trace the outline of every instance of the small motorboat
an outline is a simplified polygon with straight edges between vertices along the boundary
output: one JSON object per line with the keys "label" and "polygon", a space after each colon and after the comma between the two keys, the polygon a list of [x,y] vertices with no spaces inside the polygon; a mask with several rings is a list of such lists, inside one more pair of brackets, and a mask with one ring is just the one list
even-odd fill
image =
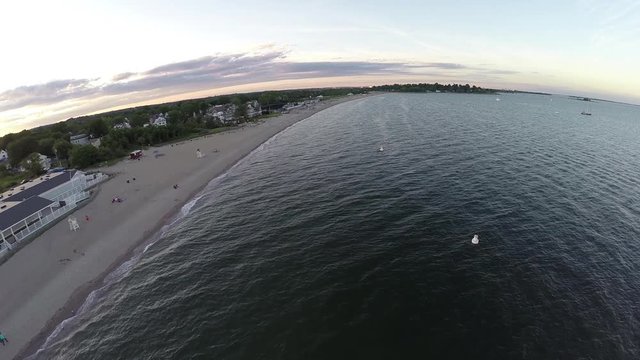
{"label": "small motorboat", "polygon": [[381,145],[380,148],[378,150],[379,152],[383,152],[384,150],[384,149]]}
{"label": "small motorboat", "polygon": [[472,244],[477,245],[479,242],[479,238],[477,234],[475,234],[472,239],[471,242]]}

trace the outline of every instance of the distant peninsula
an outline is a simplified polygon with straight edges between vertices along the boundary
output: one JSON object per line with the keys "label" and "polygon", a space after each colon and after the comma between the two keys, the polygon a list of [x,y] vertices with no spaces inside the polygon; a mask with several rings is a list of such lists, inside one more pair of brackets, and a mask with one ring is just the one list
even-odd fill
{"label": "distant peninsula", "polygon": [[489,94],[495,94],[501,91],[496,89],[483,88],[466,84],[462,85],[458,84],[420,83],[416,84],[399,84],[375,86],[368,88],[373,91],[394,92],[417,93],[437,93],[441,92],[454,93],[466,93]]}

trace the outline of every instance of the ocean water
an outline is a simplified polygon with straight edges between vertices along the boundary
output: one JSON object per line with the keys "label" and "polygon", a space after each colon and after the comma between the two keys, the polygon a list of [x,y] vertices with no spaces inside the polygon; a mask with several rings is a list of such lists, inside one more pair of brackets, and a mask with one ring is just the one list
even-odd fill
{"label": "ocean water", "polygon": [[[34,359],[617,359],[640,359],[640,107],[600,102],[590,103],[593,116],[580,116],[586,103],[558,96],[516,95],[465,95],[443,94],[386,94],[335,106],[285,130],[215,181],[183,210],[183,215],[112,275],[102,289],[93,293],[78,314],[56,330]],[[471,245],[472,234],[479,234],[480,244]]]}

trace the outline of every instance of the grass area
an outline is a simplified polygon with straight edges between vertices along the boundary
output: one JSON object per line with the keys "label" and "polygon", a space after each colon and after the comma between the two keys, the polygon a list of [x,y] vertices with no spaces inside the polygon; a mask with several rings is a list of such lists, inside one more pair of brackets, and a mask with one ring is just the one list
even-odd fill
{"label": "grass area", "polygon": [[4,175],[0,176],[0,192],[3,192],[19,184],[20,184],[21,181],[25,179],[25,176],[21,174],[6,174],[8,175]]}

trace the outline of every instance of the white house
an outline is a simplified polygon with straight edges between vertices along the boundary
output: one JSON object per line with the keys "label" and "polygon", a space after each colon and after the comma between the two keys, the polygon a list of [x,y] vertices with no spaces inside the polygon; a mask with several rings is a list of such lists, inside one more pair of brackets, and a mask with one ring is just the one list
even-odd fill
{"label": "white house", "polygon": [[222,105],[217,105],[209,107],[206,112],[206,116],[210,117],[222,123],[228,123],[234,121],[234,115],[237,107],[233,104],[224,104]]}
{"label": "white house", "polygon": [[[48,171],[51,167],[51,159],[50,159],[46,156],[39,153],[35,153],[38,157],[38,161],[41,166],[43,170]],[[20,171],[25,171],[26,169],[22,166],[20,166]],[[31,163],[31,160],[27,159],[27,163]]]}
{"label": "white house", "polygon": [[163,114],[161,113],[157,115],[153,117],[152,117],[150,121],[151,125],[156,126],[167,126],[167,120],[168,114]]}
{"label": "white house", "polygon": [[40,165],[41,165],[42,169],[46,171],[50,169],[51,167],[51,159],[44,155],[38,153]]}
{"label": "white house", "polygon": [[77,134],[79,135],[74,135],[70,137],[70,140],[71,144],[76,145],[89,145],[90,143],[90,138],[88,134]]}
{"label": "white house", "polygon": [[7,154],[6,150],[0,150],[0,168],[5,167],[3,168],[7,168],[9,167],[8,160],[8,152]]}
{"label": "white house", "polygon": [[128,120],[126,118],[125,121],[114,125],[113,128],[114,129],[131,129],[131,126]]}
{"label": "white house", "polygon": [[258,116],[262,114],[262,111],[260,103],[256,100],[251,100],[253,101],[249,101],[246,103],[247,111],[247,117],[251,118],[254,117]]}

